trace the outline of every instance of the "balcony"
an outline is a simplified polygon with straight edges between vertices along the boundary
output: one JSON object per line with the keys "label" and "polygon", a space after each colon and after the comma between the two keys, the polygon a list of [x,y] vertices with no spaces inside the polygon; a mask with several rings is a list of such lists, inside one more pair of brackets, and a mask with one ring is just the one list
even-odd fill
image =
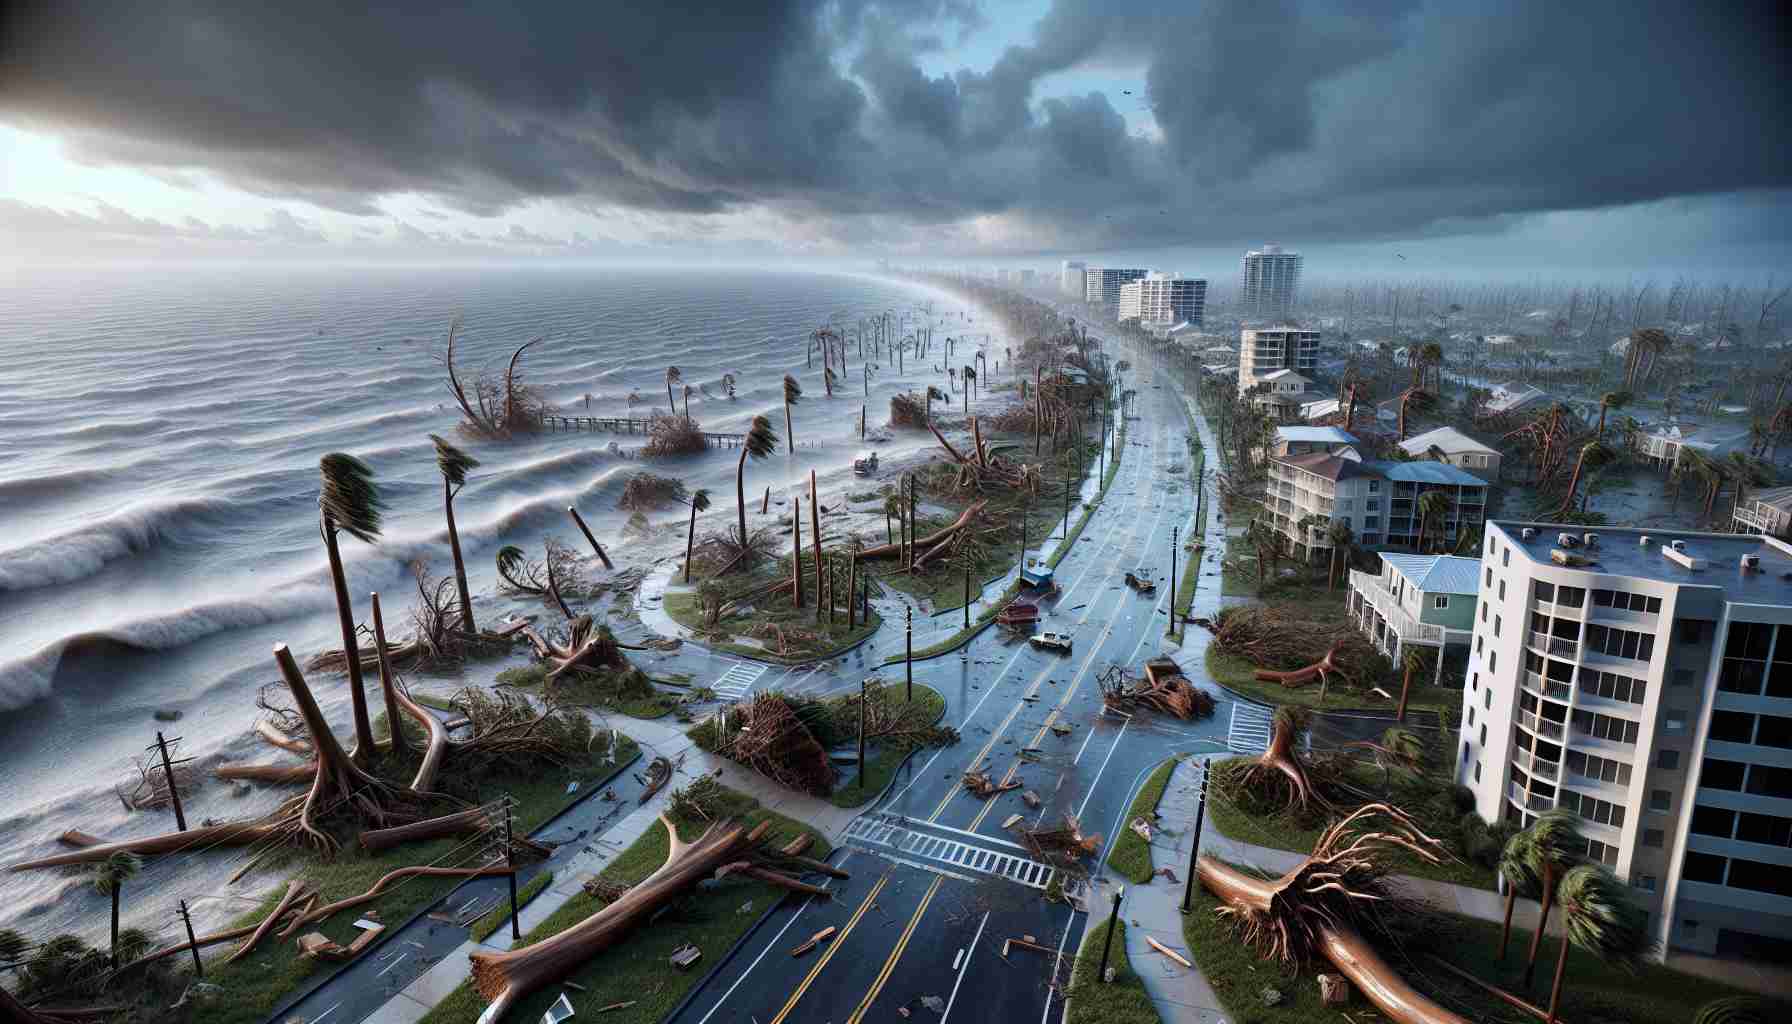
{"label": "balcony", "polygon": [[1401,643],[1415,643],[1431,646],[1440,646],[1452,642],[1467,644],[1470,635],[1468,631],[1448,630],[1443,627],[1421,622],[1414,618],[1382,584],[1380,576],[1357,570],[1350,570],[1350,587],[1359,597],[1364,605],[1373,608],[1387,624],[1389,631],[1397,636]]}
{"label": "balcony", "polygon": [[1526,671],[1524,675],[1524,688],[1534,694],[1559,701],[1566,702],[1570,700],[1572,687],[1568,684],[1544,678],[1537,673]]}
{"label": "balcony", "polygon": [[1570,660],[1574,659],[1578,653],[1579,642],[1558,637],[1538,631],[1531,631],[1529,635],[1529,646],[1537,651]]}
{"label": "balcony", "polygon": [[1533,712],[1519,711],[1516,716],[1517,720],[1521,726],[1534,735],[1561,741],[1565,734],[1564,723],[1541,718]]}
{"label": "balcony", "polygon": [[1560,766],[1556,763],[1543,760],[1539,758],[1529,766],[1530,772],[1534,777],[1549,780],[1553,782],[1560,778]]}
{"label": "balcony", "polygon": [[1527,795],[1523,787],[1515,782],[1509,782],[1508,796],[1512,803],[1525,810],[1538,811],[1546,811],[1554,808],[1554,800],[1535,795]]}

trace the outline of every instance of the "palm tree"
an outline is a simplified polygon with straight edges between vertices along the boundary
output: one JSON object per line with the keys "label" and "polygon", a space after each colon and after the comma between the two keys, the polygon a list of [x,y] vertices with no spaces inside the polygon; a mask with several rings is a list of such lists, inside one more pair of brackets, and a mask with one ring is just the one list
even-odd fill
{"label": "palm tree", "polygon": [[1441,521],[1449,509],[1449,498],[1443,491],[1433,490],[1420,495],[1417,501],[1417,513],[1419,521],[1419,529],[1414,552],[1423,553],[1426,529],[1428,524],[1434,521]]}
{"label": "palm tree", "polygon": [[800,401],[802,393],[802,389],[794,377],[788,374],[783,379],[784,408],[786,421],[788,451],[794,454],[794,435],[791,417],[791,406]]}
{"label": "palm tree", "polygon": [[1558,885],[1568,870],[1580,862],[1587,848],[1585,838],[1579,833],[1575,816],[1567,809],[1557,808],[1542,813],[1529,829],[1533,834],[1531,869],[1539,880],[1540,912],[1537,926],[1532,935],[1523,982],[1526,989],[1532,985],[1537,955],[1548,921]]}
{"label": "palm tree", "polygon": [[756,415],[742,443],[740,456],[737,466],[737,500],[739,543],[744,551],[749,545],[749,535],[747,531],[744,492],[744,467],[749,456],[756,460],[762,460],[774,454],[778,438],[768,419],[762,415]]}
{"label": "palm tree", "polygon": [[684,582],[688,584],[691,578],[691,565],[694,542],[694,528],[696,516],[710,507],[710,498],[708,489],[699,488],[684,501],[691,509],[691,513],[687,535],[687,554],[685,567]]}
{"label": "palm tree", "polygon": [[325,543],[336,600],[348,674],[357,746],[352,755],[359,763],[370,757],[375,746],[368,714],[357,634],[338,539],[339,532],[345,532],[365,543],[372,543],[380,536],[383,502],[369,466],[347,453],[336,452],[324,455],[320,461],[320,530]]}
{"label": "palm tree", "polygon": [[93,866],[91,873],[91,881],[97,891],[110,897],[111,905],[111,942],[112,966],[116,969],[119,965],[119,925],[121,892],[125,882],[139,873],[143,865],[141,857],[130,851],[121,850]]}
{"label": "palm tree", "polygon": [[1390,792],[1392,770],[1397,769],[1417,777],[1424,772],[1428,752],[1424,739],[1416,733],[1399,727],[1389,727],[1382,735],[1379,742],[1365,742],[1361,744],[1370,750],[1378,767],[1383,771],[1383,793]]}
{"label": "palm tree", "polygon": [[1602,866],[1587,864],[1571,868],[1562,878],[1558,894],[1567,931],[1560,945],[1546,1020],[1547,1024],[1554,1024],[1559,1006],[1569,946],[1576,946],[1605,962],[1633,969],[1653,947],[1647,935],[1648,914],[1631,900],[1629,888]]}
{"label": "palm tree", "polygon": [[1444,354],[1441,345],[1434,341],[1425,343],[1420,349],[1421,367],[1421,387],[1423,387],[1423,378],[1427,368],[1434,374],[1436,383],[1435,388],[1436,392],[1441,395],[1442,385],[1442,367],[1444,359]]}
{"label": "palm tree", "polygon": [[1354,535],[1350,528],[1339,521],[1334,521],[1326,534],[1331,546],[1331,560],[1328,573],[1328,592],[1334,590],[1341,574],[1340,563],[1342,559],[1347,559],[1349,549],[1354,543]]}
{"label": "palm tree", "polygon": [[1565,515],[1573,510],[1575,497],[1582,475],[1583,469],[1589,468],[1595,470],[1611,461],[1615,453],[1596,438],[1583,445],[1577,458],[1568,486],[1564,501],[1557,515]]}
{"label": "palm tree", "polygon": [[1597,437],[1602,441],[1608,409],[1620,409],[1629,404],[1633,396],[1629,391],[1618,391],[1603,393],[1600,403],[1600,416],[1598,426]]}
{"label": "palm tree", "polygon": [[1533,869],[1536,859],[1534,848],[1535,836],[1529,829],[1510,835],[1502,849],[1497,869],[1505,890],[1505,902],[1499,958],[1503,961],[1509,941],[1514,906],[1518,897],[1534,900],[1539,898],[1541,882]]}
{"label": "palm tree", "polygon": [[893,492],[886,493],[883,509],[886,519],[886,543],[894,543],[894,537],[892,529],[892,516],[896,522],[901,522],[904,512],[903,498],[899,495]]}
{"label": "palm tree", "polygon": [[1402,687],[1398,705],[1396,721],[1404,722],[1412,679],[1415,673],[1428,670],[1431,664],[1429,652],[1420,647],[1406,647],[1402,657],[1403,677]]}
{"label": "palm tree", "polygon": [[984,554],[983,546],[972,532],[966,530],[953,554],[952,561],[962,573],[964,590],[964,628],[970,628],[970,610],[973,596],[972,579],[973,572],[980,566]]}
{"label": "palm tree", "polygon": [[965,365],[962,370],[962,380],[964,388],[964,405],[965,413],[968,417],[968,408],[972,390],[975,384],[977,377],[974,367],[970,365]]}
{"label": "palm tree", "polygon": [[669,415],[677,415],[677,407],[674,395],[673,388],[683,380],[680,369],[675,366],[669,366],[665,373],[665,377],[668,395]]}
{"label": "palm tree", "polygon": [[462,628],[468,634],[476,633],[467,576],[454,514],[453,501],[466,482],[467,472],[480,465],[478,461],[440,436],[431,433],[430,438],[435,448],[438,467],[444,481],[444,501],[445,515],[462,616]]}

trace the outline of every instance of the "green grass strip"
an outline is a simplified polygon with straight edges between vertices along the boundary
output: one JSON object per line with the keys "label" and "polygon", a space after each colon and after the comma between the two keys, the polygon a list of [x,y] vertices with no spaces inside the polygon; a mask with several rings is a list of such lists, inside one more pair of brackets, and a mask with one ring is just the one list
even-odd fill
{"label": "green grass strip", "polygon": [[[1132,969],[1125,947],[1125,922],[1115,917],[1110,917],[1090,933],[1078,954],[1068,997],[1066,1024],[1161,1024],[1161,1019],[1142,981]],[[1107,984],[1099,977],[1101,956],[1111,930],[1114,934],[1107,964],[1115,974],[1115,981]]]}
{"label": "green grass strip", "polygon": [[[468,930],[473,941],[482,941],[508,922],[511,914],[507,899],[504,904],[488,912],[475,921]],[[552,882],[554,874],[551,870],[544,870],[536,875],[518,891],[517,906],[519,911]]]}
{"label": "green grass strip", "polygon": [[1143,817],[1149,822],[1167,786],[1178,759],[1172,757],[1154,770],[1137,793],[1112,844],[1107,860],[1108,864],[1121,874],[1137,884],[1147,884],[1150,880],[1154,871],[1149,844],[1128,827],[1135,818]]}

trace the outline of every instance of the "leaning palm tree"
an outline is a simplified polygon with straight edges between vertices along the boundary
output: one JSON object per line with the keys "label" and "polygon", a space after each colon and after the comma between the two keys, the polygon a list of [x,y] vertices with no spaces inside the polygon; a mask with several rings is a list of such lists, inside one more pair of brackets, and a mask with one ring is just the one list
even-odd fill
{"label": "leaning palm tree", "polygon": [[1600,403],[1600,414],[1597,432],[1597,437],[1602,440],[1608,409],[1620,409],[1629,404],[1633,396],[1627,391],[1616,391],[1603,394]]}
{"label": "leaning palm tree", "polygon": [[1331,563],[1328,575],[1328,592],[1333,590],[1342,577],[1342,568],[1348,565],[1349,553],[1354,544],[1354,535],[1351,529],[1340,521],[1334,521],[1327,531],[1327,538],[1331,545]]}
{"label": "leaning palm tree", "polygon": [[783,380],[783,391],[787,436],[788,451],[794,454],[794,433],[792,425],[791,407],[801,400],[802,390],[799,384],[793,376],[787,374]]}
{"label": "leaning palm tree", "polygon": [[1502,848],[1497,868],[1505,893],[1505,901],[1499,959],[1503,961],[1509,942],[1514,905],[1519,897],[1531,900],[1540,899],[1541,882],[1533,869],[1536,859],[1534,848],[1536,837],[1530,830],[1524,830],[1511,835]]}
{"label": "leaning palm tree", "polygon": [[669,366],[665,373],[665,377],[668,395],[669,415],[677,416],[677,406],[674,396],[674,386],[682,382],[681,370],[675,366]]}
{"label": "leaning palm tree", "polygon": [[1435,376],[1435,391],[1440,395],[1442,388],[1442,368],[1444,360],[1444,354],[1440,343],[1433,341],[1420,346],[1421,376],[1420,386],[1423,387],[1424,378],[1428,372]]}
{"label": "leaning palm tree", "polygon": [[1432,490],[1420,495],[1417,501],[1417,512],[1419,523],[1419,529],[1414,551],[1423,554],[1426,529],[1429,524],[1443,519],[1449,508],[1449,497],[1441,491]]}
{"label": "leaning palm tree", "polygon": [[1648,914],[1632,900],[1629,888],[1602,866],[1587,864],[1572,868],[1563,877],[1557,892],[1567,931],[1560,944],[1546,1020],[1547,1024],[1554,1024],[1559,1006],[1569,946],[1575,946],[1605,962],[1634,969],[1653,947],[1647,932]]}
{"label": "leaning palm tree", "polygon": [[744,490],[744,467],[749,456],[756,460],[762,460],[772,455],[775,451],[778,438],[768,419],[762,415],[756,415],[741,445],[741,453],[737,467],[737,502],[739,543],[743,551],[750,547],[746,521]]}
{"label": "leaning palm tree", "polygon": [[125,882],[139,873],[143,865],[142,858],[132,851],[120,850],[94,865],[91,872],[91,881],[97,891],[110,897],[111,907],[111,944],[110,948],[113,968],[119,967],[119,925],[121,892]]}
{"label": "leaning palm tree", "polygon": [[1412,679],[1415,674],[1429,670],[1431,666],[1431,654],[1422,647],[1412,646],[1404,650],[1402,659],[1403,679],[1396,720],[1404,723]]}
{"label": "leaning palm tree", "polygon": [[691,508],[691,513],[687,535],[687,554],[685,566],[684,582],[688,584],[691,578],[691,565],[694,542],[694,529],[696,516],[710,507],[710,498],[708,489],[699,488],[683,501]]}
{"label": "leaning palm tree", "polygon": [[1530,867],[1539,880],[1540,904],[1539,918],[1530,943],[1523,983],[1527,989],[1532,984],[1537,955],[1555,898],[1557,886],[1570,869],[1580,863],[1587,849],[1586,840],[1578,831],[1576,817],[1569,810],[1558,808],[1541,813],[1530,829],[1534,836],[1530,849],[1533,860]]}
{"label": "leaning palm tree", "polygon": [[357,746],[351,756],[364,763],[375,747],[366,701],[359,646],[337,534],[344,532],[365,543],[372,543],[380,536],[382,511],[385,506],[370,467],[356,457],[338,451],[321,457],[320,529],[324,540],[337,604],[348,675]]}
{"label": "leaning palm tree", "polygon": [[1616,456],[1613,451],[1596,438],[1582,445],[1569,481],[1564,501],[1557,511],[1558,517],[1565,516],[1573,511],[1577,491],[1585,469],[1597,469],[1611,461]]}
{"label": "leaning palm tree", "polygon": [[430,434],[430,438],[435,448],[438,467],[444,481],[444,499],[445,515],[461,610],[463,631],[469,635],[476,632],[467,576],[454,514],[453,501],[465,484],[468,471],[481,465],[477,460],[438,435]]}

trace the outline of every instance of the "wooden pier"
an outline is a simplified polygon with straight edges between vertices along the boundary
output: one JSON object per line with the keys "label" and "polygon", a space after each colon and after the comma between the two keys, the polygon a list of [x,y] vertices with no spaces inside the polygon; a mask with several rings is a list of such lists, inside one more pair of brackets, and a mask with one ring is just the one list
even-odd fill
{"label": "wooden pier", "polygon": [[[648,435],[650,421],[630,418],[592,417],[574,417],[549,414],[541,418],[542,429],[547,432],[585,432],[639,435]],[[744,442],[745,434],[702,432],[706,442],[711,448],[737,448]]]}

